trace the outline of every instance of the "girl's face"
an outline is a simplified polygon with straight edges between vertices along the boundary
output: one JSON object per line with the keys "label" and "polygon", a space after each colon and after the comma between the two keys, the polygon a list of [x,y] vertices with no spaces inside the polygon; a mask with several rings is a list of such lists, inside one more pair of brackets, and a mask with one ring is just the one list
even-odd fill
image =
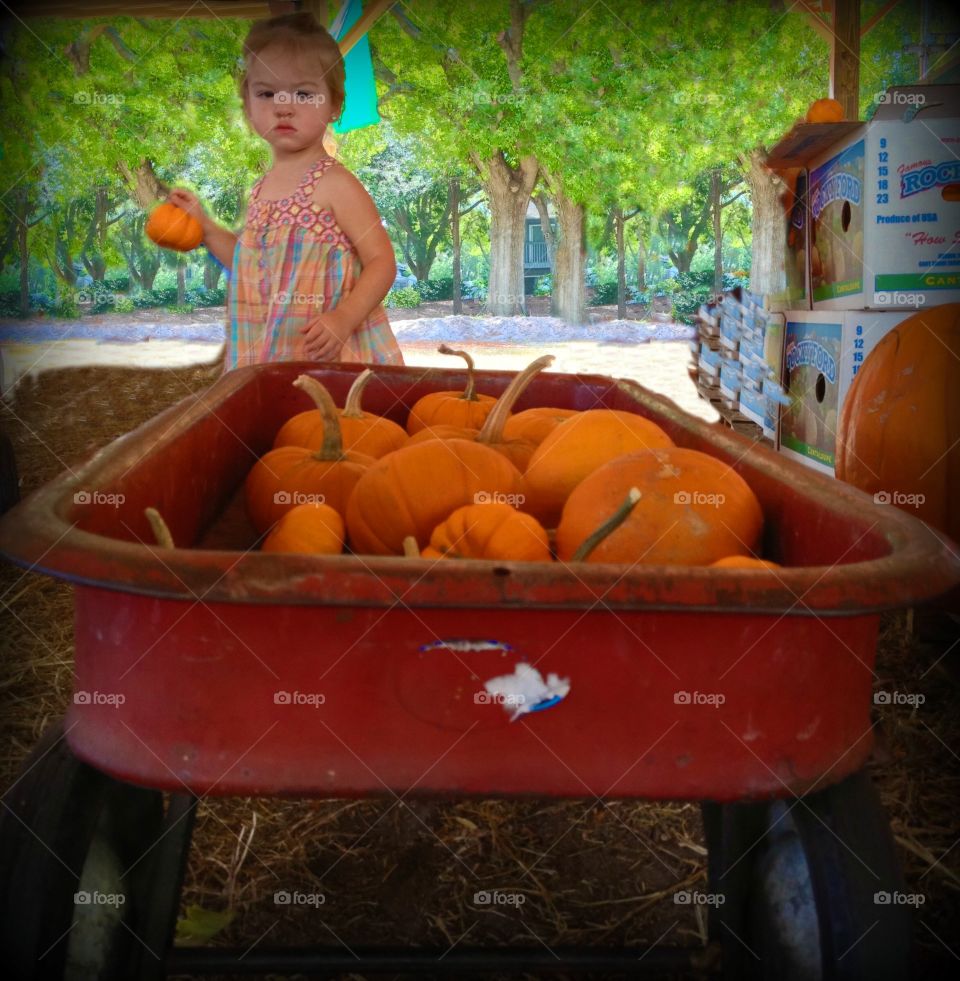
{"label": "girl's face", "polygon": [[324,133],[335,112],[329,89],[320,66],[272,45],[252,58],[247,78],[247,95],[245,111],[253,130],[270,144],[276,157],[281,158],[310,147],[321,147]]}

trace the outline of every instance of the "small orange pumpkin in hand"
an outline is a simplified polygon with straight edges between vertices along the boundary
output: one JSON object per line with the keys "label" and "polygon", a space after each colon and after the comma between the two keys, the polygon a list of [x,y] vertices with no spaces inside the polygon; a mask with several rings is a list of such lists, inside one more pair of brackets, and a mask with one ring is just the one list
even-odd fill
{"label": "small orange pumpkin in hand", "polygon": [[203,241],[203,232],[200,223],[186,211],[171,203],[164,203],[159,205],[152,211],[145,228],[147,234],[158,246],[185,252],[195,249]]}

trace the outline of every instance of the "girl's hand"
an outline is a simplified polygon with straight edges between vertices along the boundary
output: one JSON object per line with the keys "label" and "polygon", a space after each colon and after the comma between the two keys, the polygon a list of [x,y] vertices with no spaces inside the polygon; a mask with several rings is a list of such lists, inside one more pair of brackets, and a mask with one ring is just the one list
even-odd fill
{"label": "girl's hand", "polygon": [[201,202],[192,192],[181,188],[174,188],[169,192],[167,200],[188,213],[200,223],[205,233],[208,229],[209,223],[209,218],[205,211]]}
{"label": "girl's hand", "polygon": [[305,351],[311,359],[321,361],[334,361],[339,360],[341,349],[353,330],[353,325],[344,321],[334,310],[320,315],[299,329],[304,336]]}

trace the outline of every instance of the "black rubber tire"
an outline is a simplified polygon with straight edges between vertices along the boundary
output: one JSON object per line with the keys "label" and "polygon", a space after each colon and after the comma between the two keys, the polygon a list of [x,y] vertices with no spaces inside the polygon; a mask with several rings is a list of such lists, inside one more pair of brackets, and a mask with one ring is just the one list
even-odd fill
{"label": "black rubber tire", "polygon": [[[60,979],[78,972],[78,956],[86,967],[85,977],[130,979],[138,942],[135,935],[147,912],[146,896],[152,867],[150,861],[140,861],[162,834],[163,794],[117,781],[78,760],[69,750],[59,724],[44,735],[3,800],[0,810],[0,948],[3,952],[4,977],[19,979]],[[123,900],[101,908],[75,900],[84,883],[116,881]]]}
{"label": "black rubber tire", "polygon": [[906,896],[888,820],[866,772],[860,771],[829,787],[796,800],[741,804],[703,803],[703,814],[709,853],[708,866],[709,892],[725,894],[726,903],[710,911],[710,937],[723,947],[724,978],[790,981],[900,981],[909,977],[912,929],[910,906],[902,902],[878,900],[877,894]]}

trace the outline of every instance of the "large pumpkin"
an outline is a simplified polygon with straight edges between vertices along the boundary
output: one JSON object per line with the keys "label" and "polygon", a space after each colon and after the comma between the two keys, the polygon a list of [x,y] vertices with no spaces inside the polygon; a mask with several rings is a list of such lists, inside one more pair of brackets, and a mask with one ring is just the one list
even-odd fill
{"label": "large pumpkin", "polygon": [[841,410],[837,432],[836,476],[871,494],[883,496],[960,542],[960,302],[920,310],[887,333],[865,359],[849,390]]}
{"label": "large pumpkin", "polygon": [[438,348],[438,352],[463,358],[467,366],[467,381],[463,392],[449,391],[433,392],[421,397],[411,408],[406,425],[407,431],[411,436],[421,429],[434,427],[442,424],[475,429],[480,428],[496,401],[494,397],[476,392],[473,360],[467,352],[453,349],[443,343]]}
{"label": "large pumpkin", "polygon": [[506,440],[519,439],[538,445],[562,422],[578,413],[578,410],[554,407],[534,407],[511,415],[506,421],[503,432]]}
{"label": "large pumpkin", "polygon": [[[326,388],[311,378],[316,387],[310,390],[318,398],[324,420],[324,442],[317,451],[295,446],[285,446],[270,450],[253,465],[245,480],[245,496],[248,513],[258,532],[265,532],[288,511],[299,504],[316,501],[327,504],[343,516],[350,495],[363,472],[375,462],[372,457],[343,449],[335,405]],[[303,387],[304,376],[300,376],[295,383]]]}
{"label": "large pumpkin", "polygon": [[660,427],[646,418],[626,411],[607,409],[594,409],[578,413],[562,422],[538,445],[525,472],[528,498],[522,509],[534,515],[547,527],[555,527],[566,500],[575,487],[589,474],[616,457],[646,449],[673,446],[672,441]]}
{"label": "large pumpkin", "polygon": [[700,451],[673,446],[625,455],[602,466],[579,483],[566,502],[556,536],[557,558],[572,561],[583,543],[622,508],[630,490],[639,491],[639,499],[622,522],[592,548],[585,560],[593,563],[706,565],[735,554],[749,555],[759,547],[763,520],[761,507],[750,487],[728,464]]}
{"label": "large pumpkin", "polygon": [[191,251],[201,244],[203,237],[202,227],[196,219],[184,210],[171,203],[164,203],[157,206],[151,213],[145,228],[147,235],[159,246],[180,251]]}
{"label": "large pumpkin", "polygon": [[[370,369],[365,369],[354,381],[347,395],[343,409],[337,410],[343,448],[378,458],[404,445],[409,437],[403,428],[387,418],[363,411],[361,403],[364,389],[374,375]],[[291,445],[316,450],[324,444],[324,421],[317,381],[309,376],[301,376],[294,384],[306,391],[318,408],[299,413],[287,420],[278,432],[274,442],[274,448]]]}
{"label": "large pumpkin", "polygon": [[433,529],[459,507],[504,495],[507,503],[523,500],[523,476],[505,456],[486,446],[465,440],[435,440],[406,446],[378,460],[357,482],[349,501],[346,514],[348,537],[354,552],[402,556],[404,537],[413,536],[421,548],[428,544]]}

